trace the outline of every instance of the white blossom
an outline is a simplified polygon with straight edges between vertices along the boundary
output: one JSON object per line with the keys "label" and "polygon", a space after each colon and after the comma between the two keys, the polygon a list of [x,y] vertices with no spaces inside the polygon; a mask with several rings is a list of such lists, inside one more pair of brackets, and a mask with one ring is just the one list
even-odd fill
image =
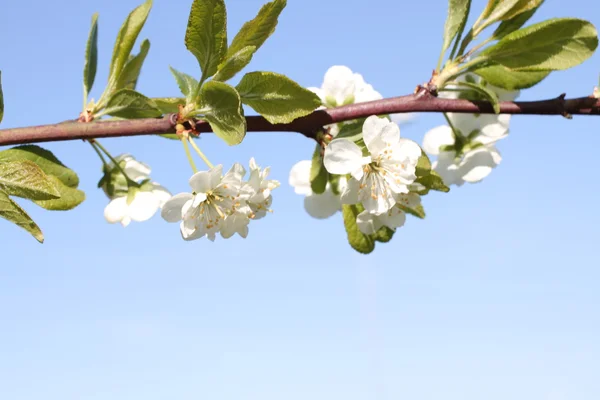
{"label": "white blossom", "polygon": [[[331,185],[327,183],[325,190],[322,194],[317,194],[312,191],[310,181],[311,160],[304,160],[295,164],[290,171],[289,180],[289,184],[294,187],[295,193],[305,196],[304,201],[304,206],[307,213],[312,217],[318,219],[325,219],[330,217],[341,210],[341,202],[339,194],[335,194]],[[338,188],[338,193],[344,190],[346,185],[346,181],[345,177],[340,177]]]}
{"label": "white blossom", "polygon": [[251,217],[254,219],[259,219],[264,217],[269,210],[272,202],[272,198],[271,191],[280,186],[279,180],[268,180],[267,178],[270,172],[270,166],[262,169],[257,165],[254,158],[251,158],[249,163],[250,169],[250,176],[242,191],[249,206],[252,211]]}
{"label": "white blossom", "polygon": [[419,195],[415,193],[408,193],[406,194],[399,194],[396,198],[397,203],[389,210],[380,214],[373,213],[366,210],[360,213],[357,217],[357,225],[360,231],[365,234],[374,234],[380,229],[385,226],[394,230],[399,227],[403,226],[406,220],[406,214],[402,207],[413,209],[421,204],[421,199]]}
{"label": "white blossom", "polygon": [[326,147],[324,157],[324,164],[329,173],[343,175],[349,174],[353,177],[348,181],[348,185],[342,196],[342,202],[350,204],[361,202],[367,211],[372,213],[381,214],[391,209],[396,204],[395,195],[409,192],[408,185],[412,184],[416,178],[415,171],[418,160],[421,154],[421,149],[415,142],[400,137],[400,130],[397,124],[376,116],[370,116],[364,122],[362,134],[369,156],[364,156],[363,151],[357,144],[347,139],[335,139]]}
{"label": "white blossom", "polygon": [[125,227],[129,225],[131,221],[142,222],[148,220],[171,198],[171,194],[163,187],[154,182],[143,185],[141,189],[131,187],[132,195],[126,195],[113,198],[106,207],[104,211],[105,220],[110,223],[115,223],[119,222]]}

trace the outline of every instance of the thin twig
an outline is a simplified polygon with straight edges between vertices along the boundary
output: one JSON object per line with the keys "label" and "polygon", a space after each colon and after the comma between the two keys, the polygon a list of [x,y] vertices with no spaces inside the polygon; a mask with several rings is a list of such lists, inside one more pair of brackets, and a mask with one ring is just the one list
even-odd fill
{"label": "thin twig", "polygon": [[[416,112],[437,113],[444,112],[493,114],[493,109],[490,103],[456,99],[446,99],[435,97],[425,91],[416,94],[348,105],[330,109],[316,111],[288,124],[272,124],[260,116],[247,116],[247,131],[252,132],[297,132],[315,140],[320,128],[326,125],[376,115]],[[113,121],[100,121],[89,123],[75,122],[0,130],[0,146],[55,141],[174,133],[177,120],[175,113],[159,118]],[[524,102],[500,102],[500,112],[504,114],[525,115],[600,115],[600,99],[589,97],[565,99],[562,95],[554,99]],[[196,132],[212,132],[211,127],[207,122],[198,120],[196,126]]]}

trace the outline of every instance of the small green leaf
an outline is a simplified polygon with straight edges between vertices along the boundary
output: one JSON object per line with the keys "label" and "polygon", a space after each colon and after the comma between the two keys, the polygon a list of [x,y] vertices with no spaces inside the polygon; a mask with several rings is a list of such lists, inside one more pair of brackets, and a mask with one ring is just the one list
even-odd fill
{"label": "small green leaf", "polygon": [[416,168],[415,175],[418,177],[428,176],[431,172],[432,165],[430,160],[426,153],[422,150],[421,151],[421,155],[418,160]]}
{"label": "small green leaf", "polygon": [[243,103],[248,105],[270,122],[274,124],[279,123],[289,123],[298,118],[310,114],[321,105],[321,100],[316,94],[302,87],[287,77],[283,75],[271,72],[253,72],[245,75],[237,86],[239,92]]}
{"label": "small green leaf", "polygon": [[56,177],[65,185],[72,188],[76,188],[79,183],[79,179],[76,173],[63,164],[49,151],[35,145],[21,145],[23,146],[14,147],[0,152],[0,162],[27,160],[34,162],[46,175],[51,175]]}
{"label": "small green leaf", "polygon": [[4,112],[4,103],[2,87],[1,78],[1,70],[0,73],[0,123],[1,123],[3,118]]}
{"label": "small green leaf", "polygon": [[531,18],[539,8],[543,0],[538,6],[532,9],[522,13],[514,17],[504,21],[500,24],[494,32],[492,36],[495,40],[499,40],[511,33],[519,29],[525,25]]}
{"label": "small green leaf", "polygon": [[43,243],[44,237],[40,229],[27,213],[16,203],[8,197],[8,194],[0,190],[0,217],[1,217],[13,223],[29,232],[38,242]]}
{"label": "small green leaf", "polygon": [[242,113],[241,101],[238,93],[235,88],[222,82],[214,81],[209,81],[202,86],[200,93],[200,105],[203,116],[209,123],[217,136],[224,140],[230,145],[235,145],[241,143],[245,136],[246,132],[246,121]]}
{"label": "small green leaf", "polygon": [[83,79],[84,87],[84,101],[87,101],[88,95],[92,88],[95,79],[97,68],[98,53],[97,49],[98,27],[97,21],[98,19],[98,12],[92,15],[92,22],[86,46],[85,55]]}
{"label": "small green leaf", "polygon": [[321,194],[325,192],[326,186],[328,182],[328,173],[324,166],[323,161],[321,154],[322,147],[318,143],[313,154],[311,166],[310,177],[311,188],[313,192],[317,194]]}
{"label": "small green leaf", "polygon": [[431,190],[433,190],[447,193],[451,190],[448,186],[446,186],[443,180],[439,174],[433,170],[429,175],[422,176],[417,178],[415,182],[420,184],[424,186],[425,190],[417,192],[418,194],[423,195],[427,194]]}
{"label": "small green leaf", "polygon": [[458,86],[462,86],[474,91],[480,95],[485,99],[491,103],[495,113],[499,115],[500,109],[498,95],[492,90],[482,85],[475,83],[459,81],[458,82],[452,82]]}
{"label": "small green leaf", "polygon": [[512,91],[530,88],[536,85],[546,78],[552,71],[517,71],[509,69],[499,64],[488,66],[471,71],[472,72],[482,77],[488,84],[507,90]]}
{"label": "small green leaf", "polygon": [[412,208],[398,204],[397,206],[402,210],[408,214],[409,214],[421,219],[425,219],[426,216],[425,211],[421,203],[417,207]]}
{"label": "small green leaf", "polygon": [[339,131],[337,135],[336,134],[336,139],[343,138],[356,142],[363,138],[362,132],[365,119],[359,119],[337,125],[339,126]]}
{"label": "small green leaf", "polygon": [[145,3],[137,7],[130,13],[121,27],[115,42],[110,66],[109,81],[109,87],[114,88],[126,63],[129,59],[130,54],[140,32],[146,21],[152,6],[152,0],[146,0]]}
{"label": "small green leaf", "polygon": [[54,176],[49,176],[49,179],[52,180],[53,184],[60,194],[60,198],[48,200],[37,200],[33,202],[46,210],[54,210],[63,211],[70,210],[76,207],[85,200],[85,194],[84,192],[73,187],[70,187],[66,185],[58,178]]}
{"label": "small green leaf", "polygon": [[180,141],[181,139],[175,134],[159,134],[158,136],[165,138],[165,139],[174,140]]}
{"label": "small green leaf", "polygon": [[252,58],[256,50],[256,46],[246,46],[226,59],[226,61],[220,65],[217,74],[213,78],[213,80],[220,81],[226,81],[232,78],[246,66],[248,65]]}
{"label": "small green leaf", "polygon": [[226,8],[223,0],[194,0],[189,17],[185,38],[185,44],[187,49],[195,56],[199,63],[204,78],[212,76],[216,73],[219,65],[224,60],[227,52]]}
{"label": "small green leaf", "polygon": [[478,58],[501,64],[510,69],[534,71],[563,70],[570,68],[579,64],[586,60],[592,55],[598,44],[598,38],[596,29],[590,22],[572,18],[558,18],[545,21],[516,31],[506,36],[495,45],[488,48],[481,53]]}
{"label": "small green leaf", "polygon": [[[507,12],[503,14],[500,20],[505,21],[509,21],[521,16],[525,13],[534,12],[541,6],[544,0],[517,0],[512,8],[510,8]],[[527,21],[526,19],[521,26]]]}
{"label": "small green leaf", "polygon": [[186,99],[182,98],[170,97],[172,98],[152,98],[152,99],[160,110],[161,110],[163,114],[175,113],[179,113],[179,105],[185,106],[186,102]]}
{"label": "small green leaf", "polygon": [[505,15],[506,15],[522,0],[490,0],[483,14],[487,14],[487,17],[477,29],[479,31],[483,30],[486,27],[494,23],[505,19]]}
{"label": "small green leaf", "polygon": [[363,254],[369,254],[375,249],[375,242],[371,235],[365,235],[360,231],[356,222],[357,217],[363,210],[361,204],[349,205],[344,204],[342,207],[342,211],[344,223],[349,243],[355,250]]}
{"label": "small green leaf", "polygon": [[163,114],[154,101],[138,92],[128,89],[121,89],[112,95],[108,102],[104,113],[113,116],[131,119],[136,118],[146,118],[159,117]]}
{"label": "small green leaf", "polygon": [[395,230],[392,229],[386,226],[384,226],[378,230],[375,234],[371,235],[374,240],[378,242],[386,243],[390,241],[395,233]]}
{"label": "small green leaf", "polygon": [[50,179],[34,162],[27,160],[14,161],[0,162],[0,189],[8,195],[12,195],[33,200],[46,200],[59,198],[60,194]]}
{"label": "small green leaf", "polygon": [[449,0],[448,5],[448,13],[444,29],[444,38],[442,52],[446,52],[455,37],[463,31],[468,17],[471,5],[471,0]]}
{"label": "small green leaf", "polygon": [[123,68],[114,90],[127,89],[135,90],[142,66],[149,51],[150,47],[150,43],[148,39],[146,39],[141,43],[140,51],[137,55],[131,56]]}
{"label": "small green leaf", "polygon": [[172,74],[175,78],[179,88],[181,92],[186,98],[185,104],[189,104],[195,102],[196,100],[194,97],[200,83],[194,78],[187,74],[178,71],[172,67],[169,67]]}

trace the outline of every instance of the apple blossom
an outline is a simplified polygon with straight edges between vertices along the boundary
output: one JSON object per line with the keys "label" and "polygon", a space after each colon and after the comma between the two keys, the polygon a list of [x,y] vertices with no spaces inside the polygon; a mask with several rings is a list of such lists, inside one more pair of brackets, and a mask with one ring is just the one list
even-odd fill
{"label": "apple blossom", "polygon": [[115,223],[120,222],[124,228],[129,225],[131,221],[142,222],[149,219],[171,198],[171,194],[163,187],[155,183],[148,182],[139,188],[130,188],[130,194],[116,197],[111,200],[104,210],[105,219],[110,223]]}
{"label": "apple blossom", "polygon": [[400,137],[400,130],[397,124],[373,115],[365,120],[362,133],[368,156],[363,156],[363,150],[355,143],[347,139],[335,139],[325,148],[324,161],[325,168],[331,173],[342,175],[351,174],[351,178],[346,189],[342,195],[342,201],[349,204],[361,202],[366,210],[373,213],[380,214],[389,210],[396,204],[395,195],[409,192],[408,185],[412,184],[416,178],[415,172],[417,163],[421,153],[421,149],[415,142]]}

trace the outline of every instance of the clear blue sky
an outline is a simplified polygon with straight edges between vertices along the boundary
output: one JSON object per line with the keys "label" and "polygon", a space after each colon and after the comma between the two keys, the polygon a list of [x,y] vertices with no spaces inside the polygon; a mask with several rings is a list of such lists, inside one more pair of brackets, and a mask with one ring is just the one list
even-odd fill
{"label": "clear blue sky", "polygon": [[[498,145],[505,160],[483,183],[455,189],[448,195],[434,194],[423,199],[429,217],[424,222],[411,218],[390,244],[380,245],[368,258],[353,252],[347,244],[340,214],[326,221],[310,220],[286,179],[293,163],[310,157],[314,144],[298,134],[251,133],[241,146],[230,148],[208,134],[200,143],[212,160],[228,165],[255,156],[261,165],[272,165],[273,176],[283,184],[274,194],[274,214],[251,225],[249,239],[183,242],[175,225],[167,224],[158,216],[146,223],[132,223],[127,229],[104,222],[103,211],[108,199],[96,188],[101,166],[90,148],[80,141],[46,145],[79,174],[88,198],[82,206],[68,213],[48,213],[28,203],[25,207],[44,230],[47,242],[40,246],[26,233],[0,220],[0,398],[15,400],[160,400],[164,399],[357,400],[387,399],[452,400],[590,400],[600,398],[600,305],[598,247],[600,232],[598,169],[600,118],[514,117],[510,137]],[[385,96],[406,94],[428,78],[437,60],[447,3],[441,0],[413,2],[389,0],[357,1],[290,0],[277,31],[256,56],[247,71],[270,70],[284,73],[306,86],[320,86],[325,70],[338,63],[358,71]],[[95,98],[106,80],[112,44],[123,19],[140,0],[108,0],[96,2],[32,0],[7,2],[0,12],[0,58],[6,106],[4,127],[34,125],[74,118],[80,113],[83,52],[92,12],[99,11],[99,66]],[[178,94],[167,65],[198,75],[197,63],[182,44],[191,0],[157,0],[143,34],[153,42],[138,89],[152,97]],[[189,168],[180,145],[160,138],[130,138],[103,141],[113,153],[130,152],[153,167],[153,177],[174,193],[188,189]],[[521,99],[590,95],[600,71],[598,54],[579,68],[554,74],[541,85],[522,94]],[[591,0],[548,0],[535,19],[565,16],[587,18],[600,27],[597,3]],[[264,0],[228,0],[230,36],[257,11]],[[420,142],[424,132],[442,123],[443,117],[423,115],[401,133]]]}

